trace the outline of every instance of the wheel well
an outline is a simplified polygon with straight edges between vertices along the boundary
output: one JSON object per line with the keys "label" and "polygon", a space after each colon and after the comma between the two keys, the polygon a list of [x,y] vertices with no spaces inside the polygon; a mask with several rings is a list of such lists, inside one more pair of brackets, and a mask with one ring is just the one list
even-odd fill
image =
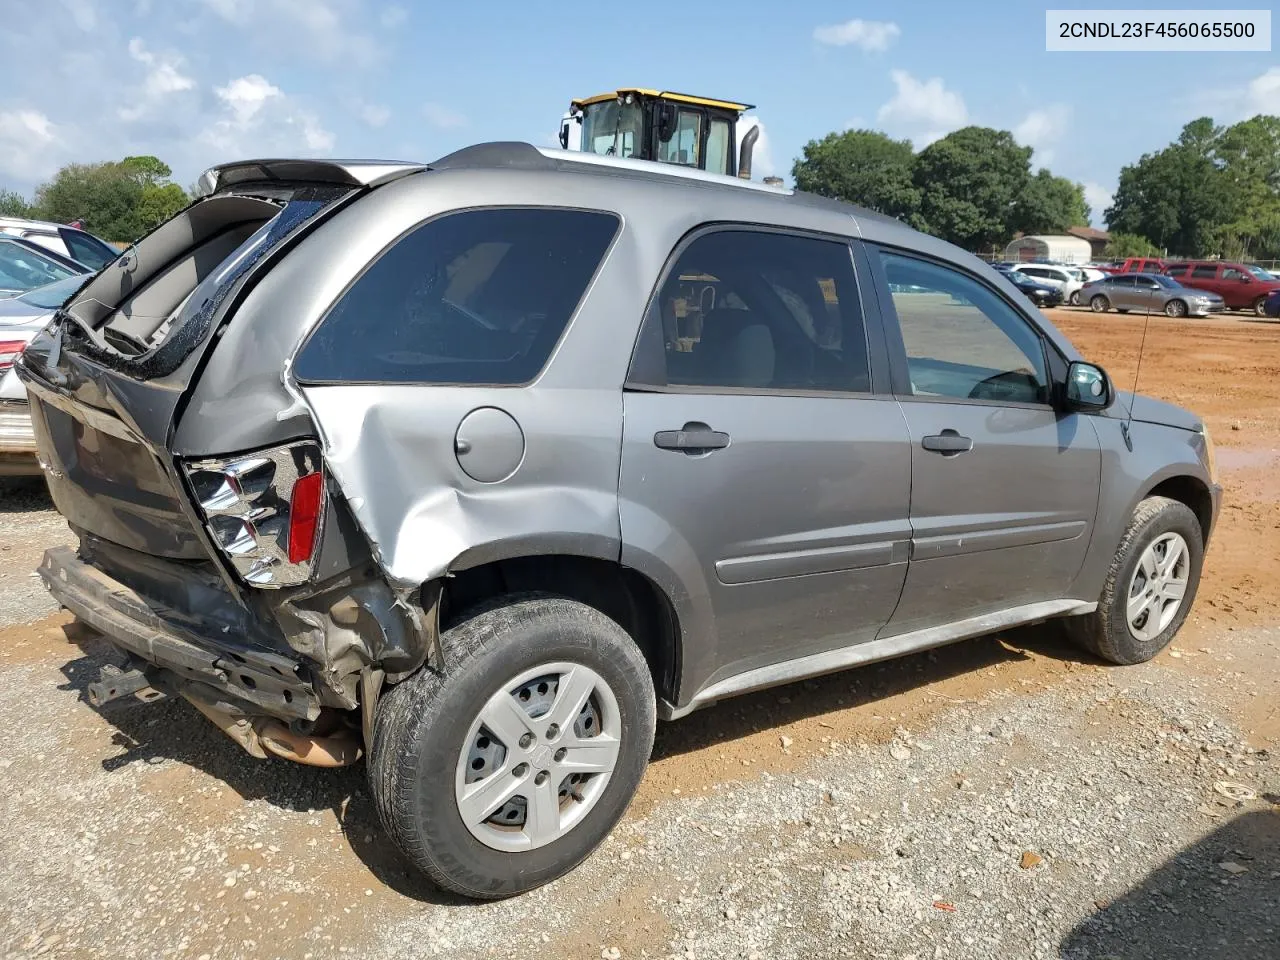
{"label": "wheel well", "polygon": [[649,665],[657,694],[670,700],[676,695],[680,664],[679,625],[673,606],[659,587],[639,572],[612,561],[568,555],[540,555],[505,559],[462,570],[444,580],[440,621],[442,630],[472,606],[505,594],[529,592],[544,592],[566,597],[591,606],[613,619],[633,638]]}
{"label": "wheel well", "polygon": [[1193,511],[1199,522],[1202,533],[1202,539],[1206,542],[1212,521],[1212,497],[1204,483],[1192,476],[1182,475],[1164,480],[1150,491],[1146,496],[1161,496],[1181,502]]}

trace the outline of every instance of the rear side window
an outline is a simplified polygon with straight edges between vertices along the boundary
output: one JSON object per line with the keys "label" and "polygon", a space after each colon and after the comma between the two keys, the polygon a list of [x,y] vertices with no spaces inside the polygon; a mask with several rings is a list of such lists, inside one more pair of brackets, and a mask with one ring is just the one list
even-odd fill
{"label": "rear side window", "polygon": [[512,385],[530,382],[544,366],[602,260],[619,226],[616,215],[593,211],[521,208],[472,210],[448,215],[418,226],[381,255],[336,303],[300,352],[294,370],[303,382],[449,383]]}
{"label": "rear side window", "polygon": [[1193,268],[1191,275],[1194,278],[1207,279],[1211,279],[1215,277],[1217,273],[1217,269],[1216,265],[1200,265]]}

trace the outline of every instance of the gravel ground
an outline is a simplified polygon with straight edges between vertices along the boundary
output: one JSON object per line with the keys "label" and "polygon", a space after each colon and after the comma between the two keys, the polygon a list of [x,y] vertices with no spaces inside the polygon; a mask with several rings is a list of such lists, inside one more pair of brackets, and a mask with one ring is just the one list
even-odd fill
{"label": "gravel ground", "polygon": [[[806,746],[778,733],[758,762],[687,793],[676,790],[628,817],[600,851],[566,879],[511,902],[480,905],[451,901],[412,876],[376,828],[360,769],[332,773],[248,758],[183,703],[122,704],[98,714],[80,700],[81,688],[107,652],[92,636],[72,633],[80,646],[68,648],[60,630],[47,630],[46,645],[0,666],[0,721],[21,747],[0,760],[10,788],[0,795],[0,819],[10,827],[0,879],[0,950],[5,956],[230,957],[605,957],[750,958],[1134,958],[1275,956],[1280,862],[1280,763],[1240,732],[1223,708],[1225,697],[1246,695],[1242,675],[1253,676],[1252,700],[1275,703],[1278,684],[1255,673],[1280,650],[1280,630],[1237,631],[1215,664],[1232,668],[1206,678],[1173,659],[1119,671],[1086,664],[1037,689],[997,690],[978,700],[959,699],[929,721],[891,728],[890,742],[814,737],[812,758],[788,771],[788,753]],[[804,698],[806,684],[769,694],[788,703]],[[1222,782],[1244,787],[1233,798],[1214,791]],[[672,726],[706,723],[713,710]]]}
{"label": "gravel ground", "polygon": [[0,627],[32,621],[54,612],[58,608],[33,572],[46,548],[54,545],[74,543],[74,537],[63,519],[54,509],[42,479],[0,479],[0,610]]}

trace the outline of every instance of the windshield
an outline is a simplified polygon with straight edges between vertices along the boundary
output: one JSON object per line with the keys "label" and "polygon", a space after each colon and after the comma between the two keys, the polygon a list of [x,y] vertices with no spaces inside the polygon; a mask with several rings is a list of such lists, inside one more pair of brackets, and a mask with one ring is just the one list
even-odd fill
{"label": "windshield", "polygon": [[1268,271],[1255,264],[1246,265],[1245,269],[1256,278],[1263,281],[1273,281],[1278,279]]}
{"label": "windshield", "polygon": [[24,294],[16,299],[22,302],[41,309],[56,309],[62,306],[66,300],[90,279],[88,275],[78,275],[39,287]]}
{"label": "windshield", "polygon": [[642,109],[638,103],[624,104],[611,100],[589,106],[585,111],[582,132],[582,150],[596,154],[623,157],[630,157],[641,151],[644,126]]}
{"label": "windshield", "polygon": [[1165,275],[1155,274],[1147,274],[1149,278],[1156,281],[1160,285],[1167,288],[1173,288],[1181,286],[1174,278]]}

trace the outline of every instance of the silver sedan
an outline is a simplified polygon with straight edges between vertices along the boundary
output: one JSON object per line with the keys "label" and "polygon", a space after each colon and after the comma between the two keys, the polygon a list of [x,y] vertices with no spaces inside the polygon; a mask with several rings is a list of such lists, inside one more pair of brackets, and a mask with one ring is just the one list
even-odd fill
{"label": "silver sedan", "polygon": [[1225,309],[1225,303],[1222,297],[1212,292],[1184,287],[1171,277],[1153,274],[1134,273],[1114,275],[1086,284],[1080,291],[1080,302],[1088,303],[1093,312],[1105,312],[1113,308],[1123,313],[1135,310],[1142,312],[1161,312],[1171,317],[1205,316]]}

